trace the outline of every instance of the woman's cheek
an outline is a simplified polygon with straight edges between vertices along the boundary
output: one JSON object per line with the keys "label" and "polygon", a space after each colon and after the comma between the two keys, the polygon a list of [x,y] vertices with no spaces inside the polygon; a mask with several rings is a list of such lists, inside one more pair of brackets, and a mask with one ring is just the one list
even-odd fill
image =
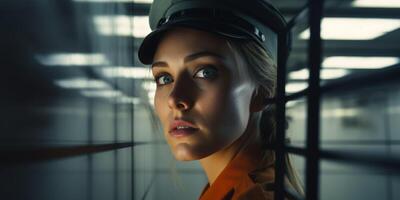
{"label": "woman's cheek", "polygon": [[232,99],[228,98],[230,97],[228,90],[220,90],[216,89],[210,89],[207,93],[207,95],[203,95],[201,103],[203,118],[207,120],[207,123],[213,131],[222,132],[228,132],[232,130],[227,130],[234,127],[237,121],[237,113],[234,109],[235,107],[232,103]]}
{"label": "woman's cheek", "polygon": [[250,113],[250,105],[254,87],[252,83],[244,83],[239,85],[235,88],[231,94],[232,96],[231,98],[233,102],[232,103],[234,106],[233,110],[237,110],[237,115],[238,115],[240,119],[238,120],[241,122],[242,126],[246,127],[248,122],[248,120]]}
{"label": "woman's cheek", "polygon": [[201,98],[198,103],[204,108],[204,114],[214,115],[221,114],[222,114],[221,111],[224,110],[224,106],[225,106],[227,102],[226,95],[226,91],[221,90],[217,87],[210,87],[206,90],[205,90],[201,96]]}
{"label": "woman's cheek", "polygon": [[222,90],[216,94],[210,95],[210,101],[215,103],[212,105],[208,105],[207,107],[211,113],[215,114],[211,117],[214,121],[214,127],[218,127],[219,131],[225,139],[231,142],[239,137],[245,130],[247,126],[250,112],[249,111],[249,107],[252,91],[252,86],[246,84],[231,88]]}

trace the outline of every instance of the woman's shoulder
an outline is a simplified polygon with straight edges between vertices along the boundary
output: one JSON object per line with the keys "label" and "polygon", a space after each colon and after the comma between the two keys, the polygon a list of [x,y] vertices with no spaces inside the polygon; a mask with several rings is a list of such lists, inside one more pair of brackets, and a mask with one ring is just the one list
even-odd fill
{"label": "woman's shoulder", "polygon": [[275,171],[273,165],[269,165],[271,166],[264,167],[251,172],[241,180],[239,184],[235,187],[236,199],[235,197],[232,199],[244,200],[248,199],[261,200],[273,200],[273,190]]}
{"label": "woman's shoulder", "polygon": [[[237,199],[240,200],[273,200],[274,198],[273,183],[256,183],[245,191],[238,195]],[[270,188],[272,189],[267,189]]]}
{"label": "woman's shoulder", "polygon": [[[273,164],[269,166],[252,172],[238,185],[238,193],[237,200],[274,200],[275,180],[275,169]],[[285,199],[291,199],[286,197]],[[287,182],[284,183],[287,184]]]}
{"label": "woman's shoulder", "polygon": [[[268,183],[256,183],[251,187],[250,187],[245,191],[238,195],[236,199],[239,200],[274,200],[274,187],[275,189],[274,183],[266,182]],[[285,200],[291,200],[292,198],[288,197],[290,196],[285,195]]]}

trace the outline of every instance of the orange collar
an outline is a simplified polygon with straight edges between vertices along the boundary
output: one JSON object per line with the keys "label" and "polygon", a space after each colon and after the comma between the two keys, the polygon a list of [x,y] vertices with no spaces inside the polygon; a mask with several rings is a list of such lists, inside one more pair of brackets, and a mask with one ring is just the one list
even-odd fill
{"label": "orange collar", "polygon": [[[255,145],[251,145],[253,146],[248,146],[241,150],[228,164],[216,179],[214,183],[210,187],[208,183],[201,194],[199,200],[230,199],[235,192],[235,197],[244,190],[255,184],[253,182],[250,178],[248,174],[254,171],[260,167],[264,166],[263,158],[266,151]],[[268,157],[267,160],[271,160]]]}

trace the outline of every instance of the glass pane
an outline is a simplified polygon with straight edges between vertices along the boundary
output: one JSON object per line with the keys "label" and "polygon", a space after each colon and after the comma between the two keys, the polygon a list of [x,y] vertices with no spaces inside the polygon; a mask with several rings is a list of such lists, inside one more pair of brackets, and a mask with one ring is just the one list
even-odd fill
{"label": "glass pane", "polygon": [[145,142],[164,141],[164,137],[161,129],[158,129],[158,126],[156,126],[158,121],[153,115],[153,111],[149,109],[147,105],[141,104],[137,104],[139,105],[135,105],[134,116],[134,141],[137,142]]}
{"label": "glass pane", "polygon": [[288,128],[286,132],[286,137],[290,139],[290,141],[291,145],[299,147],[305,147],[306,145],[306,123],[307,117],[306,108],[307,102],[306,102],[303,97],[302,99],[291,101],[286,104],[286,114],[287,118]]}
{"label": "glass pane", "polygon": [[[23,2],[19,1],[6,0],[1,2],[0,11],[0,22],[2,27],[8,27],[0,32],[0,39],[3,69],[0,75],[0,119],[0,147],[2,163],[0,165],[0,199],[30,199],[34,200],[67,199],[85,200],[90,199],[133,199],[133,190],[132,147],[91,154],[87,152],[98,147],[90,145],[119,142],[132,142],[132,112],[134,101],[130,101],[136,92],[131,79],[128,80],[102,74],[102,69],[111,66],[132,66],[132,37],[115,37],[102,35],[97,32],[94,15],[131,15],[125,7],[113,2],[85,1],[58,1],[44,0]],[[38,162],[27,162],[32,158],[49,155],[59,158],[52,160],[42,160]],[[48,150],[42,154],[33,154],[36,148]],[[73,154],[73,157],[64,157],[64,154]],[[16,164],[14,160],[22,159],[21,163]],[[25,13],[27,17],[21,17],[19,13]],[[4,157],[11,162],[4,163]]]}
{"label": "glass pane", "polygon": [[34,200],[47,199],[54,199],[67,200],[72,199],[85,200],[89,197],[93,197],[93,199],[114,199],[115,194],[121,195],[119,199],[127,200],[131,199],[132,177],[131,163],[132,155],[132,148],[119,149],[121,150],[104,152],[91,155],[86,155],[37,163],[10,166],[1,168],[0,174],[2,178],[0,182],[0,192],[4,199],[30,199]]}
{"label": "glass pane", "polygon": [[322,142],[337,141],[348,141],[359,142],[375,140],[376,141],[382,141],[387,138],[386,127],[386,118],[387,114],[386,112],[388,93],[382,89],[370,88],[370,89],[334,94],[325,95],[323,98],[321,108],[321,138]]}
{"label": "glass pane", "polygon": [[392,196],[396,194],[396,190],[392,190],[393,186],[398,183],[399,177],[389,173],[384,170],[373,170],[354,165],[337,163],[329,161],[322,161],[321,164],[320,189],[320,199],[325,200],[341,199],[345,200],[360,199],[370,200],[379,199],[389,199],[387,200],[396,199]]}
{"label": "glass pane", "polygon": [[151,186],[153,180],[156,175],[155,172],[155,167],[160,163],[155,160],[156,152],[155,153],[156,145],[138,145],[134,147],[134,184],[133,190],[136,199],[142,199],[146,192]]}
{"label": "glass pane", "polygon": [[346,91],[333,93],[325,95],[322,100],[321,111],[321,148],[325,149],[357,149],[362,148],[366,150],[370,149],[374,151],[380,149],[383,151],[393,145],[398,144],[398,132],[396,126],[398,126],[398,114],[396,110],[398,103],[398,84],[392,83],[389,84],[361,89],[354,91]]}

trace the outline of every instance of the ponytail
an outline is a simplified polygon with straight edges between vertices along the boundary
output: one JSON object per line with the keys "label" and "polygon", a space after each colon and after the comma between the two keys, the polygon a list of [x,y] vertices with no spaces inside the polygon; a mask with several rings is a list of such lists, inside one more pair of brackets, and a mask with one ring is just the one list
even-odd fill
{"label": "ponytail", "polygon": [[[259,122],[260,134],[260,138],[264,141],[263,145],[265,149],[274,149],[276,142],[276,117],[275,119],[276,106],[274,105],[267,109],[262,112]],[[286,178],[285,176],[286,185],[293,188],[300,196],[304,196],[303,184],[301,182],[297,171],[292,164],[292,162],[289,154],[285,153],[284,157],[285,165],[285,172]],[[289,144],[290,143],[290,139],[286,138],[284,143]],[[288,124],[286,119],[285,122],[285,129],[288,129]]]}

